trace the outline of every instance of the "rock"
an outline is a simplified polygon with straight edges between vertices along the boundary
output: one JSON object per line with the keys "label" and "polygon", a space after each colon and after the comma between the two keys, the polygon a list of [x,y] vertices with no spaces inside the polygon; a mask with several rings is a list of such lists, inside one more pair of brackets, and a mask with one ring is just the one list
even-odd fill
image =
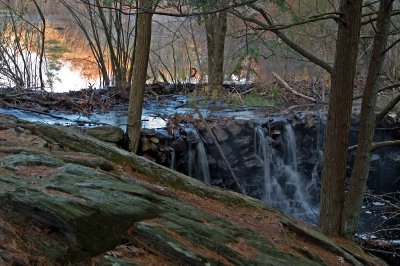
{"label": "rock", "polygon": [[19,166],[41,166],[58,167],[64,164],[62,161],[53,158],[43,154],[37,154],[25,152],[22,152],[22,153],[10,155],[5,157],[0,160],[4,166],[9,167],[7,168],[15,169]]}
{"label": "rock", "polygon": [[271,134],[272,137],[275,138],[281,135],[282,135],[282,131],[280,130],[275,129],[275,130],[272,131]]}
{"label": "rock", "polygon": [[254,122],[250,121],[246,121],[245,124],[246,127],[252,130],[253,129],[257,126],[256,125]]}
{"label": "rock", "polygon": [[253,136],[249,135],[247,135],[243,136],[237,137],[233,139],[233,143],[235,144],[240,148],[248,147],[249,145],[253,144]]}
{"label": "rock", "polygon": [[154,152],[157,152],[158,150],[158,146],[154,143],[150,143],[150,150]]}
{"label": "rock", "polygon": [[163,129],[157,129],[156,131],[156,135],[155,137],[160,140],[163,141],[169,141],[174,139],[174,135],[173,137],[167,130]]}
{"label": "rock", "polygon": [[222,142],[228,140],[229,136],[225,130],[220,126],[216,126],[212,128],[212,131],[218,141],[218,142]]}
{"label": "rock", "polygon": [[245,167],[249,169],[256,168],[262,167],[261,166],[258,159],[252,159],[250,160],[246,160],[244,163]]}
{"label": "rock", "polygon": [[144,154],[143,157],[153,162],[156,162],[156,159],[152,156],[148,154]]}
{"label": "rock", "polygon": [[305,128],[308,129],[313,127],[318,123],[318,119],[316,117],[314,113],[307,113],[305,116]]}
{"label": "rock", "polygon": [[101,127],[88,128],[86,129],[86,133],[91,136],[103,141],[112,143],[116,143],[120,142],[123,138],[124,133],[122,129],[118,127],[114,126],[99,126]]}
{"label": "rock", "polygon": [[247,154],[250,150],[250,148],[248,147],[244,148],[241,148],[239,152],[239,155],[242,156],[245,154]]}
{"label": "rock", "polygon": [[145,137],[141,137],[141,150],[143,153],[148,151],[149,149],[150,151],[151,146],[150,148],[150,143],[149,139]]}
{"label": "rock", "polygon": [[171,143],[171,147],[177,152],[186,152],[187,150],[187,146],[185,140],[181,137],[179,137],[179,138]]}
{"label": "rock", "polygon": [[220,146],[222,150],[224,155],[228,158],[233,152],[233,148],[227,143],[222,143]]}
{"label": "rock", "polygon": [[[57,245],[48,247],[36,245],[38,251],[45,247],[47,252],[53,249],[56,256],[55,261],[63,261],[78,262],[90,255],[102,252],[113,247],[121,241],[124,234],[134,222],[158,216],[158,208],[150,201],[151,193],[141,187],[129,184],[116,178],[112,175],[103,173],[93,169],[73,164],[67,164],[57,170],[53,177],[35,187],[22,186],[19,182],[15,183],[18,187],[0,195],[1,208],[10,208],[22,218],[42,228],[52,228],[57,231],[61,238]],[[38,240],[33,240],[33,245],[39,244]],[[65,243],[69,243],[67,248],[61,248]],[[5,180],[0,174],[0,183]],[[25,237],[31,237],[29,231]],[[12,181],[8,178],[6,182]]]}
{"label": "rock", "polygon": [[156,137],[151,137],[149,138],[150,142],[157,144],[160,142],[158,138]]}
{"label": "rock", "polygon": [[166,153],[170,153],[174,151],[175,150],[171,147],[166,145],[160,145],[159,148],[160,151]]}
{"label": "rock", "polygon": [[141,135],[144,136],[148,137],[149,136],[155,136],[156,134],[156,130],[154,129],[142,128],[141,131]]}
{"label": "rock", "polygon": [[226,128],[230,133],[232,136],[236,136],[241,133],[242,128],[236,120],[232,120],[230,121],[226,124]]}
{"label": "rock", "polygon": [[247,154],[244,156],[243,157],[244,164],[246,168],[251,169],[257,167],[255,168],[261,167],[260,162],[260,161],[257,157],[255,153],[252,152],[252,153]]}

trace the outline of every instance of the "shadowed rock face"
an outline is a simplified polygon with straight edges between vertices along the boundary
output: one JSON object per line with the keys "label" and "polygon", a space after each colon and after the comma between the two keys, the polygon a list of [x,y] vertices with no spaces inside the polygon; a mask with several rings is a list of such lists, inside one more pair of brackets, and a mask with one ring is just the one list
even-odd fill
{"label": "shadowed rock face", "polygon": [[[102,142],[73,129],[21,122],[0,117],[1,137],[7,145],[0,144],[0,265],[33,265],[37,264],[50,265],[85,262],[95,265],[288,265],[321,265],[342,259],[356,265],[381,263],[359,251],[347,251],[319,233],[273,210],[256,200],[230,192],[207,186],[193,179]],[[258,222],[276,228],[275,238],[256,230]],[[319,254],[303,248],[314,243],[322,243],[329,248],[318,251],[328,256],[319,258]],[[209,205],[209,209],[198,206],[203,201],[213,200],[214,204]],[[306,235],[313,240],[307,243],[295,244]],[[248,227],[242,220],[251,218],[254,223],[254,227]],[[200,203],[189,205],[181,195]],[[280,230],[291,239],[290,243],[279,235]],[[157,185],[143,180],[157,182]],[[32,140],[41,145],[33,144]]]}

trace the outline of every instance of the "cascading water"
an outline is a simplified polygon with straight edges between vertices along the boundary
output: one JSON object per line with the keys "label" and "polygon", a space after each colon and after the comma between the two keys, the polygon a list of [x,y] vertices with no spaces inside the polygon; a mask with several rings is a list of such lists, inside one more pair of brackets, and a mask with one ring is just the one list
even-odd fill
{"label": "cascading water", "polygon": [[315,213],[310,203],[306,189],[307,182],[298,171],[297,150],[296,139],[292,128],[289,124],[284,126],[283,140],[284,142],[284,153],[282,156],[280,152],[272,148],[269,140],[273,141],[267,134],[266,130],[258,126],[255,130],[255,151],[262,165],[264,178],[264,201],[285,212],[305,220],[315,220]]}
{"label": "cascading water", "polygon": [[282,197],[284,194],[281,187],[272,173],[273,159],[273,152],[268,142],[264,132],[265,129],[256,126],[255,131],[255,136],[254,141],[255,151],[259,159],[262,163],[264,178],[264,201],[272,204],[273,206],[284,209],[287,207],[285,206],[281,206],[282,204],[286,205],[287,203],[284,197]]}
{"label": "cascading water", "polygon": [[171,160],[170,169],[175,170],[176,160],[176,153],[174,149],[172,149],[171,154]]}
{"label": "cascading water", "polygon": [[297,172],[298,168],[297,149],[296,139],[292,126],[289,124],[285,124],[287,125],[284,125],[283,137],[285,141],[284,144],[284,148],[286,163],[292,166],[293,170]]}
{"label": "cascading water", "polygon": [[202,180],[209,185],[211,182],[208,163],[207,157],[203,141],[195,129],[189,128],[191,129],[187,129],[188,140],[189,144],[188,159],[188,175]]}
{"label": "cascading water", "polygon": [[314,153],[314,166],[311,175],[311,180],[307,184],[306,188],[311,201],[319,203],[319,195],[320,191],[319,184],[320,177],[319,176],[320,168],[322,167],[323,159],[323,149],[324,129],[323,122],[320,116],[317,116],[316,131],[316,138],[314,150],[313,155]]}

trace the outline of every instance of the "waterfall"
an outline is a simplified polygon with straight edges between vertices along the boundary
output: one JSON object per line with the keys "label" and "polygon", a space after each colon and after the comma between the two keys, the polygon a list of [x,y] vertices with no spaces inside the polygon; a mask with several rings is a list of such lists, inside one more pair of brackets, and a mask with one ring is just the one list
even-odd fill
{"label": "waterfall", "polygon": [[211,184],[208,162],[206,153],[203,141],[196,130],[192,128],[187,129],[188,140],[189,144],[188,159],[188,175],[202,180],[207,184]]}
{"label": "waterfall", "polygon": [[295,172],[296,171],[297,173],[298,167],[297,151],[297,147],[296,138],[292,127],[290,124],[286,124],[284,127],[283,135],[284,143],[284,150],[286,157],[286,163],[292,166]]}
{"label": "waterfall", "polygon": [[264,179],[264,201],[270,203],[275,206],[279,204],[285,204],[284,198],[280,198],[283,194],[282,190],[280,186],[277,181],[272,174],[271,170],[272,170],[273,161],[272,150],[268,142],[264,132],[264,128],[256,127],[255,132],[254,142],[255,152],[262,164]]}
{"label": "waterfall", "polygon": [[[315,143],[314,152],[313,153],[315,157],[314,160],[314,166],[311,175],[311,179],[307,185],[307,192],[312,201],[320,203],[319,202],[319,195],[320,191],[319,184],[320,184],[319,179],[320,181],[319,172],[321,167],[323,163],[323,155],[324,129],[324,125],[322,120],[320,116],[317,117],[318,121],[316,125],[316,139]],[[313,195],[312,197],[310,196]]]}
{"label": "waterfall", "polygon": [[260,127],[256,127],[254,141],[255,152],[262,166],[264,181],[264,195],[263,200],[275,207],[280,209],[284,212],[306,220],[315,220],[315,214],[310,203],[306,188],[307,182],[298,171],[297,147],[296,140],[292,127],[289,124],[284,126],[283,139],[284,143],[283,154],[271,147],[269,140],[273,141],[268,135],[266,130]]}
{"label": "waterfall", "polygon": [[171,160],[170,169],[175,170],[176,160],[176,153],[174,149],[172,149],[171,154]]}

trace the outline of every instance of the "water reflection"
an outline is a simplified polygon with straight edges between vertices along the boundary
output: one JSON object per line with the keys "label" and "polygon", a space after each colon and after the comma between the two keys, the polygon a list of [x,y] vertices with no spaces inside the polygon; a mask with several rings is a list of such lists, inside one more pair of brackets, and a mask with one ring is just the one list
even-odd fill
{"label": "water reflection", "polygon": [[75,91],[94,86],[98,86],[100,83],[99,79],[94,77],[92,78],[83,77],[80,69],[78,69],[72,64],[69,62],[60,61],[60,69],[56,73],[56,78],[54,82],[53,87],[50,91],[57,92],[62,92]]}

